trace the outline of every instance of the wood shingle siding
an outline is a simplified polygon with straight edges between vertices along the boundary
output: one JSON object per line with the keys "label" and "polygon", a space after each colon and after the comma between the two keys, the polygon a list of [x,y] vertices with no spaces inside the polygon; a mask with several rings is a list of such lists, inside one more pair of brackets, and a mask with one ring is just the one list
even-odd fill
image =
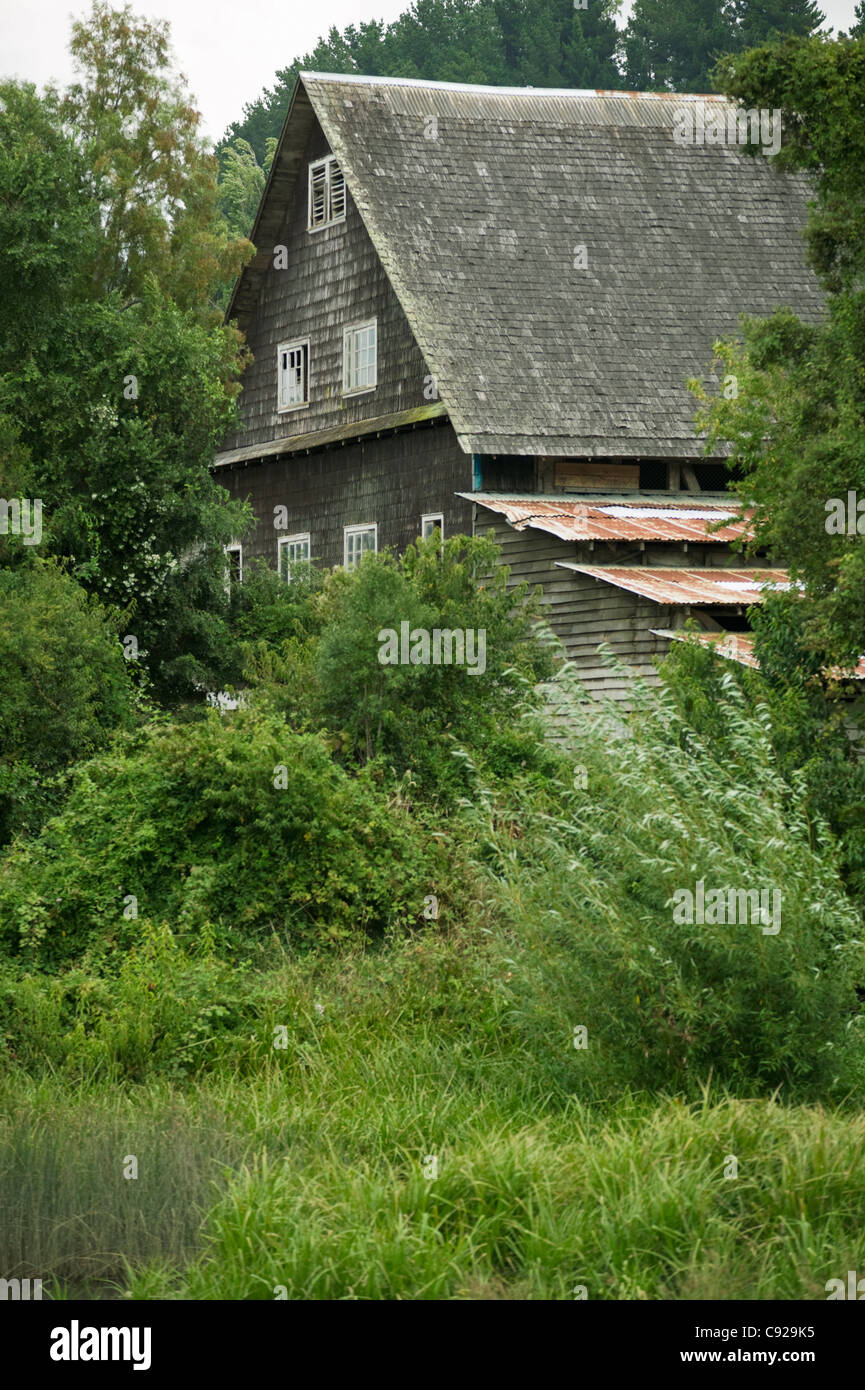
{"label": "wood shingle siding", "polygon": [[[311,232],[307,231],[307,163],[329,152],[324,136],[316,123],[307,143],[297,179],[273,244],[287,248],[286,269],[275,268],[273,253],[263,274],[257,310],[247,329],[247,341],[254,358],[243,377],[241,404],[242,426],[224,441],[224,452],[429,405],[424,392],[428,371],[393,289],[350,195],[345,220]],[[366,394],[343,398],[343,333],[347,327],[373,319],[377,321],[378,385]],[[277,408],[277,348],[282,343],[309,339],[309,405],[281,415]]]}
{"label": "wood shingle siding", "polygon": [[[609,671],[596,650],[606,643],[631,671],[654,680],[653,662],[673,640],[652,631],[679,628],[689,611],[667,595],[686,591],[673,579],[655,602],[634,590],[559,565],[709,569],[740,564],[730,531],[710,541],[653,521],[649,511],[626,530],[614,510],[592,519],[593,530],[543,530],[544,493],[628,489],[633,499],[663,490],[679,504],[726,483],[718,455],[705,461],[687,381],[710,370],[714,340],[738,332],[742,313],[761,317],[786,304],[806,322],[820,321],[826,306],[802,245],[809,181],[730,145],[684,146],[673,137],[678,111],[697,103],[726,114],[724,97],[490,88],[399,79],[302,73],[297,82],[252,234],[257,253],[236,284],[227,316],[245,332],[253,358],[242,384],[241,421],[215,461],[216,475],[234,498],[252,499],[257,526],[244,541],[244,569],[258,557],[277,566],[279,536],[310,536],[311,560],[330,567],[343,564],[345,527],[376,526],[378,548],[402,551],[419,535],[422,515],[443,514],[445,535],[493,529],[514,582],[542,585],[549,620],[590,689],[627,701],[628,675]],[[308,342],[307,401],[278,410],[277,348]],[[318,212],[341,218],[309,230],[309,165],[333,156],[345,182],[335,210],[322,183]],[[542,504],[523,531],[477,499],[497,490]],[[375,324],[375,389],[369,357],[373,329],[355,343],[359,391],[344,395],[344,334]],[[698,619],[705,627],[744,626],[743,607],[720,603]],[[306,360],[286,361],[301,388]]]}
{"label": "wood shingle siding", "polygon": [[[276,567],[278,536],[310,532],[312,561],[328,566],[343,564],[343,528],[377,522],[379,550],[390,546],[401,551],[418,537],[423,513],[444,512],[446,535],[471,532],[472,506],[455,495],[470,481],[470,460],[459,447],[448,421],[441,420],[382,438],[372,437],[305,455],[289,455],[255,464],[220,467],[217,478],[234,499],[251,499],[256,515],[255,532],[245,541],[245,564],[258,557]],[[288,522],[279,532],[273,527],[275,507],[287,507]]]}

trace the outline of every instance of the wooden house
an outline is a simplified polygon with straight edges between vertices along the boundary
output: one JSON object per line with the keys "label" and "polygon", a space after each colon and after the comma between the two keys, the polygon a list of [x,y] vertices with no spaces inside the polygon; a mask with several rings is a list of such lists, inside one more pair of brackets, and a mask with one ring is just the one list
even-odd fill
{"label": "wooden house", "polygon": [[704,458],[687,379],[710,372],[713,341],[736,331],[740,314],[765,315],[781,304],[816,322],[824,307],[801,242],[808,185],[761,154],[748,158],[735,143],[681,143],[681,111],[728,112],[722,98],[482,87],[354,76],[300,74],[251,236],[258,252],[235,286],[228,314],[245,331],[254,360],[244,377],[240,426],[214,461],[218,477],[233,497],[252,499],[257,526],[232,555],[237,576],[251,557],[262,557],[287,577],[296,560],[351,567],[369,549],[397,549],[439,525],[445,535],[493,527],[514,578],[543,584],[552,623],[591,683],[608,679],[593,652],[603,639],[645,674],[689,615],[713,631],[742,629],[749,596],[760,594],[760,576],[729,550],[738,528],[711,529],[728,508],[723,460]]}

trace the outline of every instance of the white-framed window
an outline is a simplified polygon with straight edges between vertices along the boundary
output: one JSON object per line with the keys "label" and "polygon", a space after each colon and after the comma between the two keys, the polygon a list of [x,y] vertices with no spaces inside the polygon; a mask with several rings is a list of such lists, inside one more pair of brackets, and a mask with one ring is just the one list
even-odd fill
{"label": "white-framed window", "polygon": [[283,579],[290,583],[292,566],[301,563],[310,561],[310,533],[301,533],[296,535],[278,538],[278,572]]}
{"label": "white-framed window", "polygon": [[343,394],[357,393],[375,389],[377,382],[377,320],[374,319],[364,323],[351,326],[344,331],[343,370]]}
{"label": "white-framed window", "polygon": [[278,363],[278,411],[287,411],[296,409],[309,404],[309,339],[279,345],[277,353]]}
{"label": "white-framed window", "polygon": [[377,551],[377,524],[344,527],[344,565],[347,570],[355,569],[364,553]]}
{"label": "white-framed window", "polygon": [[309,164],[308,230],[312,231],[345,220],[346,207],[344,176],[336,158],[331,155]]}
{"label": "white-framed window", "polygon": [[224,551],[227,561],[226,586],[226,592],[230,594],[232,587],[242,582],[243,569],[242,558],[242,546],[238,541],[224,547]]}
{"label": "white-framed window", "polygon": [[423,539],[429,538],[437,527],[440,530],[442,542],[444,541],[444,517],[442,513],[435,514],[423,514],[421,520],[421,534]]}

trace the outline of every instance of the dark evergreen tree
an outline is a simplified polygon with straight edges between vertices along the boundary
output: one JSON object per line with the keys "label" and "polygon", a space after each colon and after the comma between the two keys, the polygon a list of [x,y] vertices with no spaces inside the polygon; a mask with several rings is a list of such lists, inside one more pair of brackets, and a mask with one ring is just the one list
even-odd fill
{"label": "dark evergreen tree", "polygon": [[818,29],[826,17],[814,0],[731,0],[727,12],[735,29],[737,48],[727,48],[729,52],[741,51],[776,41],[787,36],[807,37]]}
{"label": "dark evergreen tree", "polygon": [[787,35],[808,36],[826,19],[813,0],[637,0],[622,41],[627,85],[634,90],[663,90],[689,92],[709,92],[717,89],[711,73],[720,57],[779,40]]}
{"label": "dark evergreen tree", "polygon": [[636,0],[623,40],[627,86],[633,90],[657,90],[707,92],[712,90],[711,71],[720,56],[730,48],[731,28],[725,16],[725,0]]}
{"label": "dark evergreen tree", "polygon": [[578,9],[572,0],[415,0],[411,7],[388,27],[375,21],[338,31],[334,28],[308,53],[277,73],[274,86],[245,108],[244,117],[227,130],[224,143],[245,139],[262,163],[268,138],[278,137],[299,70],[352,73],[493,85],[592,87],[614,88],[624,86],[615,58],[618,40],[612,0],[589,0],[586,9]]}

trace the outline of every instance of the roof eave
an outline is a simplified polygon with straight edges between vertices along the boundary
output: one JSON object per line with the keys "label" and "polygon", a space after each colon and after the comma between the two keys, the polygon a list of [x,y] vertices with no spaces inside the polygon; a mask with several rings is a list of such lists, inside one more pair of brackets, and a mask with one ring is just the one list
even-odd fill
{"label": "roof eave", "polygon": [[[301,116],[294,117],[297,110],[305,119],[304,146],[315,116],[311,103],[304,87],[301,74],[297,77],[270,170],[260,201],[254,224],[249,237],[256,249],[256,255],[241,271],[234,286],[225,315],[226,324],[236,318],[241,328],[246,328],[257,301],[261,278],[271,259],[273,237],[268,237],[268,244],[264,250],[260,244],[262,227],[273,203],[271,195],[278,181],[288,172],[289,158],[285,149],[290,128]],[[285,215],[285,206],[281,204],[273,214],[273,220],[281,225]],[[238,299],[243,289],[248,287],[250,291],[248,305],[238,307]]]}

